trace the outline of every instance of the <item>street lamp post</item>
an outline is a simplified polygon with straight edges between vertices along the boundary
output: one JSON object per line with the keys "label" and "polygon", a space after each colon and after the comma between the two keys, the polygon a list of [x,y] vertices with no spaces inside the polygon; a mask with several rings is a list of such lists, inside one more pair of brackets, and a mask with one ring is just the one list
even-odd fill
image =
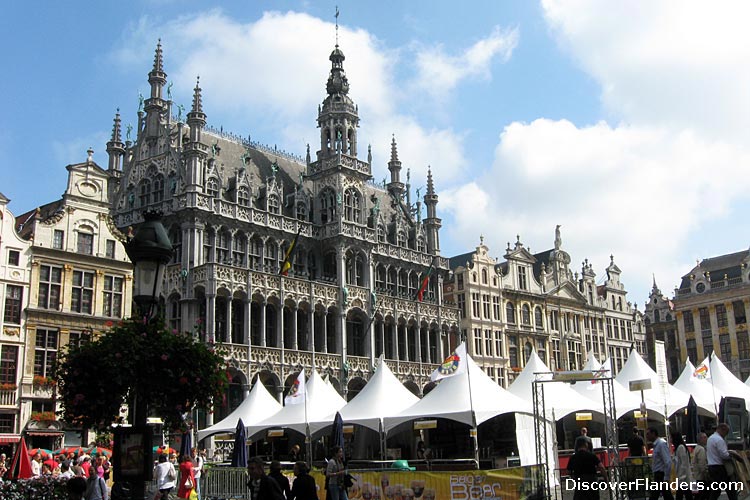
{"label": "street lamp post", "polygon": [[[133,299],[138,309],[137,314],[146,323],[158,314],[158,303],[165,269],[173,255],[173,247],[161,220],[161,213],[154,211],[143,212],[144,221],[133,236],[129,235],[125,249],[134,266]],[[132,424],[135,434],[144,436],[143,443],[150,443],[150,437],[146,439],[150,431],[147,425],[148,411],[146,400],[135,390],[132,399],[134,407]],[[145,482],[150,471],[150,450],[150,446],[143,451],[143,474],[132,480],[130,494],[131,499],[143,500],[145,496]],[[115,449],[120,450],[116,443]]]}

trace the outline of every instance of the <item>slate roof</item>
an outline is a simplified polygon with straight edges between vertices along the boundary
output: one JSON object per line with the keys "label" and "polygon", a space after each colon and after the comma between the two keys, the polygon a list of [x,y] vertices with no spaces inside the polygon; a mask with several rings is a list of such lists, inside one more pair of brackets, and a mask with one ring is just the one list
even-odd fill
{"label": "slate roof", "polygon": [[701,261],[699,266],[692,268],[690,272],[683,276],[681,281],[680,288],[690,288],[691,284],[690,275],[695,274],[698,269],[702,272],[708,271],[714,280],[719,280],[724,279],[725,273],[729,279],[740,277],[742,273],[741,265],[745,259],[747,259],[750,254],[748,250],[741,251],[705,259]]}

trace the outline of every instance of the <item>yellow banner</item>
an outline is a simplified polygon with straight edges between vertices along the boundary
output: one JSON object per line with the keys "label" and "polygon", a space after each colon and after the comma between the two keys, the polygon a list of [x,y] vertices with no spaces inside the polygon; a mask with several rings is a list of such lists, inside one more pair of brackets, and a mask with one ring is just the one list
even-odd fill
{"label": "yellow banner", "polygon": [[[451,472],[403,471],[381,471],[375,472],[363,471],[351,472],[355,483],[348,491],[348,499],[353,500],[533,500],[543,497],[536,466],[492,470]],[[312,474],[318,487],[319,500],[325,500],[325,480],[323,472],[315,470]]]}

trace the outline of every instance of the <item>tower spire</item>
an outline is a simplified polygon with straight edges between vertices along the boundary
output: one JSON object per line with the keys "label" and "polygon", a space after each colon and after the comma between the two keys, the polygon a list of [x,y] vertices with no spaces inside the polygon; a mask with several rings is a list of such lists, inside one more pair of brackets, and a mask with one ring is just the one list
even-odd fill
{"label": "tower spire", "polygon": [[192,105],[192,112],[197,113],[203,113],[202,104],[202,96],[201,92],[202,90],[200,86],[200,76],[198,76],[194,90]]}
{"label": "tower spire", "polygon": [[159,38],[155,51],[153,68],[148,75],[148,81],[150,85],[150,96],[145,102],[144,110],[146,114],[145,119],[145,135],[147,139],[155,139],[160,133],[164,117],[167,111],[167,103],[163,98],[163,88],[167,80],[167,76],[163,69],[163,62],[161,42]]}
{"label": "tower spire", "polygon": [[338,48],[339,44],[339,36],[338,38],[339,32],[338,20],[339,14],[339,9],[337,5],[335,8],[335,34],[336,32],[335,39],[335,47]]}
{"label": "tower spire", "polygon": [[122,142],[121,137],[121,119],[119,111],[119,108],[117,108],[113,123],[112,135],[106,146],[106,150],[109,156],[108,170],[111,174],[121,169],[121,160],[125,153],[125,146]]}
{"label": "tower spire", "polygon": [[439,230],[442,224],[441,219],[437,217],[437,212],[436,208],[438,201],[438,196],[435,191],[433,179],[430,166],[428,166],[427,185],[427,191],[423,198],[426,208],[427,216],[425,219],[425,225],[427,236],[428,252],[435,254],[440,253]]}
{"label": "tower spire", "polygon": [[388,163],[388,169],[391,173],[391,177],[388,186],[389,191],[393,193],[397,197],[401,197],[404,191],[405,186],[400,179],[400,174],[402,167],[401,161],[399,161],[398,156],[397,145],[394,134],[392,137],[391,148],[391,155],[390,160]]}
{"label": "tower spire", "polygon": [[159,37],[157,45],[155,52],[154,61],[153,72],[163,72],[163,56],[162,51],[161,40]]}

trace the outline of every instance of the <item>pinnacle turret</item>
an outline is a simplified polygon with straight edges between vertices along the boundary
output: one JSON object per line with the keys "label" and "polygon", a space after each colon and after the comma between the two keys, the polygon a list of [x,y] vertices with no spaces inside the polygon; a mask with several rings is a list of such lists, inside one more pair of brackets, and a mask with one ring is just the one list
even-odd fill
{"label": "pinnacle turret", "polygon": [[157,46],[155,52],[154,61],[153,72],[163,72],[163,57],[161,44],[161,40],[158,38]]}
{"label": "pinnacle turret", "polygon": [[198,75],[194,92],[192,106],[192,113],[203,113],[202,104],[202,96],[201,92],[202,90],[200,86],[200,78]]}
{"label": "pinnacle turret", "polygon": [[435,195],[435,193],[433,179],[431,171],[431,167],[428,166],[427,186],[427,190],[426,195]]}
{"label": "pinnacle turret", "polygon": [[119,171],[121,167],[121,160],[125,153],[125,146],[122,142],[121,137],[121,116],[120,118],[119,107],[113,120],[113,127],[110,141],[108,141],[106,150],[109,156],[108,168],[110,172]]}
{"label": "pinnacle turret", "polygon": [[400,176],[402,165],[398,158],[397,144],[395,139],[395,135],[393,135],[391,145],[391,155],[390,160],[388,163],[388,168],[391,174],[391,177],[389,185],[389,189],[397,195],[400,196],[405,186],[401,183]]}
{"label": "pinnacle turret", "polygon": [[111,139],[112,142],[121,142],[121,120],[120,116],[119,109],[118,107],[114,120]]}

